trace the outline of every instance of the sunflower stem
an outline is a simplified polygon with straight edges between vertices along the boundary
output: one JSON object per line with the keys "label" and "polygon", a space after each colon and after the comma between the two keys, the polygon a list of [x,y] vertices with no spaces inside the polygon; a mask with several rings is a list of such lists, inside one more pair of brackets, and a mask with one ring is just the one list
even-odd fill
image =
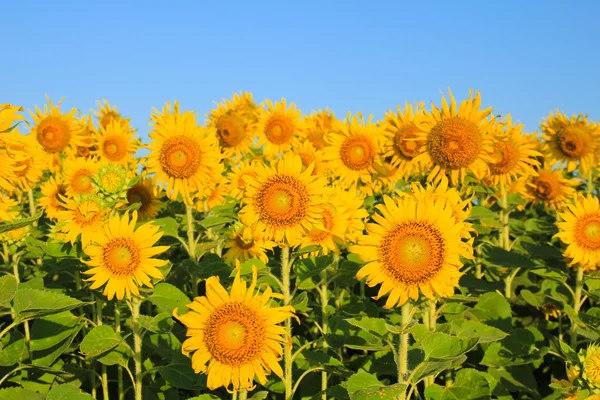
{"label": "sunflower stem", "polygon": [[239,392],[238,400],[246,400],[247,398],[247,390],[243,389],[242,388]]}
{"label": "sunflower stem", "polygon": [[[107,369],[106,365],[102,364],[101,367],[101,380],[103,395],[103,400],[108,400],[109,397],[108,392],[108,380]],[[96,300],[96,322],[97,326],[101,326],[103,323],[102,318],[103,320],[103,310],[104,302],[101,298],[97,297]]]}
{"label": "sunflower stem", "polygon": [[589,194],[593,195],[594,188],[594,168],[592,167],[591,166],[589,172],[588,176],[587,189],[587,194]]}
{"label": "sunflower stem", "polygon": [[[503,249],[509,252],[511,247],[510,240],[510,232],[509,217],[510,213],[508,205],[507,190],[506,186],[503,183],[501,186],[501,206],[500,215],[502,227],[502,230],[500,234],[500,244]],[[519,268],[517,268],[509,274],[505,279],[505,297],[508,299],[512,297],[512,283],[515,277],[519,270]]]}
{"label": "sunflower stem", "polygon": [[[194,231],[193,208],[191,205],[186,205],[187,224],[188,250],[189,256],[192,261],[196,263],[196,243],[194,237]],[[196,278],[195,272],[191,272],[192,284],[192,293],[194,298],[198,296],[198,286]]]}
{"label": "sunflower stem", "polygon": [[[123,368],[120,364],[117,367],[117,373],[118,395],[118,400],[124,400],[123,376]],[[115,331],[115,332],[120,333],[121,331],[121,313],[119,305],[119,302],[114,302],[114,307]]]}
{"label": "sunflower stem", "polygon": [[[327,352],[328,344],[325,338],[327,332],[328,326],[328,315],[326,310],[328,303],[328,290],[327,269],[324,269],[321,273],[321,281],[320,296],[321,300],[322,326],[323,334],[324,338],[322,346],[324,352]],[[328,374],[324,369],[321,373],[321,391],[324,392],[327,390],[328,384]],[[322,395],[322,400],[327,400],[327,396],[325,392]]]}
{"label": "sunflower stem", "polygon": [[[30,216],[33,217],[37,215],[36,205],[34,196],[33,189],[29,189],[28,194]],[[31,224],[35,227],[39,226],[37,220]]]}
{"label": "sunflower stem", "polygon": [[[431,299],[426,302],[426,318],[428,321],[428,327],[431,332],[435,332],[437,325],[437,318],[436,299]],[[425,388],[433,384],[436,378],[432,375],[428,376],[424,379]]]}
{"label": "sunflower stem", "polygon": [[[409,333],[404,333],[400,335],[400,340],[398,352],[397,368],[398,372],[398,383],[405,383],[408,375],[408,357],[409,337]],[[402,307],[402,327],[405,327],[409,325],[411,321],[411,305],[409,300]]]}
{"label": "sunflower stem", "polygon": [[135,400],[142,400],[142,383],[143,379],[142,362],[142,346],[141,327],[139,323],[140,307],[141,302],[137,297],[133,297],[131,301],[132,322],[134,341],[134,353],[135,375]]}
{"label": "sunflower stem", "polygon": [[[293,368],[292,349],[292,342],[291,344],[292,336],[291,317],[286,319],[285,324],[286,332],[290,341],[289,346],[286,346],[284,356],[284,373],[285,395],[285,400],[292,400],[293,395],[292,366]],[[291,267],[289,252],[289,248],[286,244],[281,251],[281,273],[282,293],[284,297],[284,305],[289,305],[291,301],[290,275]]]}
{"label": "sunflower stem", "polygon": [[[13,257],[13,263],[12,261],[13,270],[13,274],[18,285],[20,282],[19,263],[20,259],[19,255],[15,254]],[[30,334],[29,325],[28,321],[24,321],[23,324],[24,331],[25,335],[25,341],[26,347],[29,351],[30,339]]]}
{"label": "sunflower stem", "polygon": [[[577,269],[576,282],[574,300],[573,307],[576,315],[579,313],[581,307],[582,301],[581,302],[582,296],[583,282],[584,272],[583,268],[580,264]],[[577,341],[577,322],[575,318],[571,318],[571,327],[570,344],[572,348],[576,351]]]}

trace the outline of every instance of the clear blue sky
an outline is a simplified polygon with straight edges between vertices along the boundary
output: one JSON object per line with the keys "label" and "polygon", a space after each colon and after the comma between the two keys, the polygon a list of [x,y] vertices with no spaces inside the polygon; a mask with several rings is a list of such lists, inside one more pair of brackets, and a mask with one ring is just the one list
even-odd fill
{"label": "clear blue sky", "polygon": [[359,111],[380,118],[384,112],[408,101],[440,102],[440,91],[450,86],[458,100],[466,96],[470,87],[481,90],[484,105],[492,105],[499,114],[510,112],[531,131],[537,129],[539,120],[556,107],[568,113],[582,112],[597,120],[600,116],[600,36],[597,20],[600,10],[599,1],[410,1],[255,1],[243,2],[221,1],[16,1],[0,3],[2,61],[0,65],[0,101],[31,107],[43,104],[48,93],[54,101],[66,96],[65,105],[87,111],[96,107],[96,100],[105,98],[133,121],[143,138],[148,132],[148,118],[152,107],[160,108],[166,101],[179,100],[184,108],[197,110],[202,117],[213,107],[213,101],[231,97],[234,92],[251,91],[256,100],[288,98],[305,113],[328,106],[341,118],[349,111]]}

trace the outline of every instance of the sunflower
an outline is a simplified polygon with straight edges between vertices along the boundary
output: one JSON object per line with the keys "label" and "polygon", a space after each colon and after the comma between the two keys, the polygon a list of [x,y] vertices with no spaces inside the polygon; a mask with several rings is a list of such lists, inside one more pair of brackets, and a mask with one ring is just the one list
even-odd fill
{"label": "sunflower", "polygon": [[241,221],[248,226],[255,227],[258,232],[265,232],[265,239],[281,242],[285,239],[290,246],[294,246],[300,243],[304,234],[308,233],[315,225],[320,226],[319,220],[322,209],[322,193],[326,183],[325,178],[312,176],[312,167],[303,170],[301,158],[293,153],[289,153],[269,167],[259,163],[255,163],[256,178],[247,178],[246,183],[246,188],[243,200],[244,206],[239,214]]}
{"label": "sunflower", "polygon": [[140,220],[150,220],[154,218],[158,215],[160,205],[162,204],[160,200],[162,193],[158,193],[154,184],[151,179],[142,177],[137,183],[127,190],[126,194],[127,202],[127,207],[140,202],[140,207],[137,211]]}
{"label": "sunflower", "polygon": [[230,262],[234,260],[239,260],[243,262],[253,258],[256,258],[267,264],[269,260],[265,251],[272,251],[276,244],[275,242],[265,239],[263,234],[256,231],[240,223],[235,223],[231,231],[227,235],[227,239],[224,246],[227,250],[224,255],[224,259]]}
{"label": "sunflower", "polygon": [[90,157],[97,149],[96,139],[97,133],[96,128],[94,127],[91,115],[85,115],[80,118],[76,122],[80,135],[80,144],[71,148],[67,148],[67,157],[73,158]]}
{"label": "sunflower", "polygon": [[531,176],[523,180],[519,180],[513,190],[521,194],[529,203],[538,204],[542,204],[546,207],[556,210],[562,208],[576,193],[575,187],[580,183],[575,179],[568,179],[564,177],[562,170],[553,170],[546,168],[538,171],[538,176]]}
{"label": "sunflower", "polygon": [[18,207],[19,207],[19,203],[11,198],[0,193],[0,223],[4,222],[11,221],[19,214]]}
{"label": "sunflower", "polygon": [[100,127],[105,129],[113,122],[114,122],[122,126],[125,130],[129,131],[130,130],[129,126],[130,120],[129,118],[123,118],[119,113],[116,107],[109,104],[107,100],[97,101],[99,111],[91,110],[97,116]]}
{"label": "sunflower", "polygon": [[537,175],[536,169],[541,165],[537,157],[542,157],[542,154],[535,150],[535,143],[521,133],[523,125],[513,125],[509,114],[506,120],[495,125],[494,130],[496,137],[494,144],[493,161],[489,165],[490,174],[487,181],[494,185],[507,188],[515,181],[524,176],[533,176]]}
{"label": "sunflower", "polygon": [[35,108],[35,112],[29,111],[34,121],[32,132],[36,137],[37,141],[41,144],[45,152],[52,154],[63,152],[70,146],[78,146],[83,145],[80,138],[81,128],[76,122],[75,115],[77,111],[74,107],[67,114],[60,112],[60,106],[61,100],[55,107],[48,97],[48,104],[44,106],[43,112],[37,105]]}
{"label": "sunflower", "polygon": [[67,188],[66,191],[68,197],[72,197],[78,194],[85,194],[94,193],[97,191],[94,187],[92,178],[98,171],[99,166],[97,162],[92,159],[80,158],[75,158],[73,159],[66,159],[64,163],[63,178]]}
{"label": "sunflower", "polygon": [[26,191],[35,187],[41,178],[48,164],[47,155],[41,146],[32,135],[22,135],[13,130],[9,135],[13,137],[8,143],[8,149],[9,153],[20,153],[19,160],[15,162],[15,168],[14,172],[15,176],[14,182],[17,186]]}
{"label": "sunflower", "polygon": [[41,190],[42,196],[38,199],[39,204],[44,210],[48,219],[56,219],[59,215],[59,213],[66,210],[60,198],[65,198],[66,194],[66,185],[52,177],[50,179],[41,185]]}
{"label": "sunflower", "polygon": [[191,351],[192,367],[196,373],[207,373],[207,387],[211,390],[224,386],[229,392],[230,384],[234,392],[243,389],[252,390],[255,386],[253,382],[255,376],[261,384],[265,384],[267,380],[266,376],[272,372],[282,379],[284,373],[278,362],[282,357],[284,344],[289,346],[291,338],[287,336],[284,327],[277,325],[291,317],[295,317],[293,307],[289,305],[278,307],[271,306],[271,299],[276,296],[267,284],[265,292],[255,294],[257,279],[257,270],[253,266],[252,281],[249,287],[241,280],[239,263],[230,293],[219,282],[219,277],[211,277],[206,280],[206,296],[197,297],[186,307],[192,311],[180,316],[175,308],[172,314],[188,328],[187,333],[188,339],[182,344],[182,353],[188,356]]}
{"label": "sunflower", "polygon": [[580,377],[593,389],[600,389],[600,345],[593,343],[586,348],[580,350],[578,356],[581,366]]}
{"label": "sunflower", "polygon": [[335,117],[334,113],[326,108],[326,109],[318,111],[305,119],[305,131],[306,139],[318,150],[328,145],[327,140],[326,139],[330,132],[338,132],[343,130],[343,123],[337,119]]}
{"label": "sunflower", "polygon": [[381,213],[373,216],[376,223],[366,225],[368,234],[359,238],[358,244],[348,249],[367,263],[357,272],[357,279],[367,278],[367,283],[370,287],[381,284],[376,300],[389,293],[385,308],[402,305],[410,298],[417,301],[419,289],[428,298],[432,298],[436,295],[452,296],[462,274],[459,270],[463,266],[459,256],[472,258],[472,249],[465,247],[460,237],[465,224],[454,219],[452,207],[442,202],[436,202],[431,198],[426,198],[419,201],[411,197],[400,198],[397,203],[388,196],[384,196],[384,203],[376,206]]}
{"label": "sunflower", "polygon": [[563,221],[556,223],[560,231],[554,236],[561,239],[567,246],[564,255],[571,259],[570,265],[579,264],[586,269],[596,269],[600,264],[600,206],[599,199],[589,195],[585,198],[581,194],[559,214]]}
{"label": "sunflower", "polygon": [[169,261],[152,258],[168,250],[170,246],[154,246],[163,234],[158,227],[149,222],[135,229],[138,212],[134,211],[130,219],[128,211],[121,217],[115,213],[108,220],[103,229],[98,231],[94,237],[94,243],[84,248],[84,252],[90,257],[90,261],[83,261],[92,268],[82,273],[92,276],[85,280],[92,282],[90,289],[97,289],[106,283],[103,294],[111,301],[116,295],[117,300],[122,300],[125,296],[129,299],[133,295],[140,296],[138,287],[143,285],[152,288],[153,286],[150,278],[163,279],[163,275],[158,268],[165,266]]}
{"label": "sunflower", "polygon": [[72,199],[65,199],[64,208],[66,209],[57,213],[57,219],[62,223],[61,232],[66,233],[65,240],[73,244],[81,234],[81,241],[84,248],[95,238],[105,224],[105,217],[109,210],[101,198],[96,195],[84,194],[86,195],[79,195]]}
{"label": "sunflower", "polygon": [[15,151],[9,151],[8,147],[12,144],[16,135],[8,134],[14,130],[17,124],[14,122],[25,119],[18,112],[22,111],[21,107],[13,106],[9,104],[0,104],[0,189],[9,192],[14,190],[17,177],[16,173],[26,167],[24,166],[18,166],[17,163],[27,159],[26,155]]}
{"label": "sunflower", "polygon": [[579,165],[583,176],[589,174],[597,162],[598,152],[600,149],[600,126],[593,122],[588,120],[586,116],[580,114],[573,115],[569,118],[564,114],[556,110],[556,114],[551,113],[541,125],[542,137],[544,140],[544,152],[549,166],[553,166],[557,163],[560,167],[567,166],[567,172],[573,172]]}
{"label": "sunflower", "polygon": [[313,167],[313,175],[318,175],[326,172],[325,171],[324,164],[322,158],[322,152],[316,150],[310,141],[306,140],[303,142],[298,144],[294,147],[292,151],[300,157],[302,161],[303,167],[308,168],[312,163]]}
{"label": "sunflower", "polygon": [[9,132],[13,129],[18,125],[18,121],[24,121],[24,116],[18,113],[24,111],[22,107],[9,104],[5,103],[4,104],[0,103],[0,134]]}
{"label": "sunflower", "polygon": [[302,125],[300,119],[301,112],[296,108],[295,103],[290,103],[289,108],[284,98],[280,102],[273,104],[270,100],[266,100],[267,107],[262,109],[256,129],[257,143],[259,147],[264,145],[263,154],[268,160],[275,159],[279,156],[288,152],[303,136]]}
{"label": "sunflower", "polygon": [[389,111],[385,116],[383,126],[387,140],[384,146],[384,151],[383,156],[390,159],[390,164],[392,168],[397,168],[399,177],[405,178],[419,170],[419,164],[413,160],[419,155],[424,143],[422,140],[417,140],[420,129],[418,126],[424,121],[423,105],[416,105],[414,109],[411,105],[407,103],[403,110],[397,105],[397,112]]}
{"label": "sunflower", "polygon": [[228,183],[228,195],[236,199],[240,200],[243,196],[246,185],[246,180],[251,178],[255,178],[256,176],[254,165],[251,163],[242,161],[235,165],[231,167],[231,171],[227,173],[226,180]]}
{"label": "sunflower", "polygon": [[219,143],[225,157],[228,158],[237,155],[242,156],[247,153],[251,152],[251,148],[253,141],[252,133],[254,129],[254,111],[239,105],[235,106],[234,101],[225,100],[217,105],[217,109],[210,112],[208,122],[208,126],[213,127],[216,132]]}
{"label": "sunflower", "polygon": [[238,94],[234,92],[233,98],[230,100],[231,108],[237,112],[241,113],[246,118],[253,124],[257,122],[259,113],[259,109],[253,99],[252,93],[248,92],[241,92]]}
{"label": "sunflower", "polygon": [[208,189],[212,183],[220,179],[223,168],[221,161],[222,157],[214,129],[201,127],[196,124],[195,114],[187,111],[181,113],[177,102],[173,109],[169,103],[163,110],[163,114],[157,111],[152,116],[152,124],[153,130],[149,135],[152,141],[149,147],[151,151],[148,157],[146,167],[149,174],[155,174],[155,180],[161,189],[165,188],[170,199],[176,200],[180,193],[187,205],[192,203],[192,195],[197,194],[201,197],[209,195]]}
{"label": "sunflower", "polygon": [[139,145],[139,141],[133,137],[134,131],[130,129],[128,125],[122,124],[118,121],[113,120],[105,126],[101,126],[99,134],[95,136],[96,148],[93,154],[99,157],[103,161],[124,165],[130,162]]}
{"label": "sunflower", "polygon": [[381,151],[382,129],[372,122],[372,115],[366,120],[359,112],[356,117],[349,114],[342,130],[338,132],[332,132],[328,137],[330,146],[323,148],[323,159],[327,163],[327,167],[334,175],[339,177],[342,185],[353,186],[358,185],[360,189],[368,195],[372,193],[371,185],[373,175],[376,171],[377,162]]}
{"label": "sunflower", "polygon": [[425,143],[419,151],[420,155],[414,158],[414,162],[421,162],[425,170],[430,170],[427,180],[437,183],[443,175],[450,175],[451,182],[455,185],[462,181],[469,170],[479,179],[483,178],[488,170],[488,163],[492,162],[493,143],[491,136],[487,134],[493,126],[494,118],[490,117],[491,107],[480,110],[481,99],[479,91],[474,98],[471,89],[468,100],[462,102],[458,108],[455,99],[449,89],[450,107],[443,95],[441,110],[432,104],[432,112],[425,111],[425,117],[423,122],[418,124],[420,131],[417,138]]}

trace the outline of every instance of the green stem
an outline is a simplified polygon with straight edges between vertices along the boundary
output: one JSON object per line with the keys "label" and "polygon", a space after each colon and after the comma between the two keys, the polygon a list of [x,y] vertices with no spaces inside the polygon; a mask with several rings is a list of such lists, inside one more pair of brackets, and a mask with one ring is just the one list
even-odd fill
{"label": "green stem", "polygon": [[[436,299],[431,299],[426,302],[426,310],[427,318],[429,322],[429,329],[431,332],[435,332],[437,327],[437,318]],[[425,388],[435,383],[435,378],[432,374],[431,376],[427,376],[424,380]]]}
{"label": "green stem", "polygon": [[[123,374],[123,368],[120,364],[117,367],[117,373],[118,395],[118,400],[124,400]],[[114,307],[115,331],[115,332],[120,333],[121,331],[121,313],[119,305],[119,302],[114,302]]]}
{"label": "green stem", "polygon": [[[193,211],[193,207],[189,205],[186,205],[187,225],[188,250],[190,259],[195,262],[197,261],[196,256],[196,245],[194,235],[194,226]],[[192,293],[194,298],[198,296],[198,286],[195,274],[194,272],[191,273],[192,283]]]}
{"label": "green stem", "polygon": [[[291,301],[291,289],[290,278],[291,266],[289,254],[289,248],[286,244],[281,251],[281,276],[282,290],[284,305],[289,305]],[[292,374],[293,370],[292,347],[290,342],[290,345],[285,347],[284,360],[284,374],[285,396],[285,400],[292,400],[293,394],[293,378]],[[287,318],[285,322],[286,333],[290,341],[291,342],[292,335],[291,318]]]}
{"label": "green stem", "polygon": [[[21,281],[20,282],[19,264],[20,258],[18,255],[14,255],[13,258],[13,272],[15,279],[18,285]],[[23,324],[25,336],[25,341],[26,347],[29,352],[30,338],[30,334],[29,325],[28,321],[24,321]]]}
{"label": "green stem", "polygon": [[243,389],[242,388],[239,392],[239,395],[238,400],[246,400],[247,398],[247,390]]}
{"label": "green stem", "polygon": [[[103,400],[108,400],[109,397],[108,392],[108,380],[107,369],[106,365],[102,364],[101,367],[101,380],[103,395]],[[99,296],[96,300],[96,320],[97,326],[101,326],[103,323],[102,318],[103,320],[103,310],[104,302]]]}
{"label": "green stem", "polygon": [[[577,269],[576,282],[574,300],[573,309],[574,307],[575,315],[579,313],[581,306],[584,272],[583,268],[580,264]],[[577,322],[575,318],[571,318],[571,346],[576,352],[577,340]]]}
{"label": "green stem", "polygon": [[[326,309],[328,302],[328,288],[327,273],[327,269],[324,269],[321,274],[321,279],[322,277],[320,292],[321,303],[322,323],[323,335],[325,336],[327,332],[328,326],[328,315]],[[328,384],[328,374],[324,369],[321,373],[321,391],[324,392],[327,390]],[[324,337],[322,346],[323,350],[327,353],[328,344]],[[325,392],[322,395],[322,400],[327,400],[327,396]]]}
{"label": "green stem", "polygon": [[[500,236],[500,244],[503,249],[509,252],[511,248],[510,237],[510,231],[509,218],[510,212],[508,207],[507,190],[505,185],[501,185],[501,209],[500,213],[502,228]],[[512,297],[512,283],[514,279],[520,268],[517,268],[509,274],[505,279],[505,297],[508,299]]]}
{"label": "green stem", "polygon": [[587,194],[593,194],[594,188],[594,168],[590,166],[590,170],[588,176],[587,190]]}
{"label": "green stem", "polygon": [[[33,217],[37,215],[37,213],[34,195],[32,189],[29,189],[28,194],[29,206],[30,212],[30,216]],[[31,224],[35,227],[39,226],[37,220]]]}
{"label": "green stem", "polygon": [[233,400],[238,400],[238,391],[233,391],[231,398]]}
{"label": "green stem", "polygon": [[139,323],[140,307],[141,302],[138,298],[134,297],[131,301],[132,323],[133,327],[134,345],[135,382],[135,400],[142,400],[142,383],[143,379],[142,362],[142,346],[141,327]]}
{"label": "green stem", "polygon": [[[409,337],[409,333],[405,333],[400,335],[400,341],[398,351],[397,367],[398,377],[398,383],[405,383],[406,379],[408,375],[408,357]],[[402,307],[402,328],[407,327],[411,321],[411,305],[409,300]]]}

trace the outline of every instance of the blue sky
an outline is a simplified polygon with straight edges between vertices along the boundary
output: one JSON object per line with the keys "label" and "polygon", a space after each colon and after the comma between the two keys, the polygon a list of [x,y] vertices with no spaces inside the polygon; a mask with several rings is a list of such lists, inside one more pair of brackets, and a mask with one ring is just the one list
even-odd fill
{"label": "blue sky", "polygon": [[55,100],[65,97],[64,105],[87,111],[96,107],[96,101],[105,98],[131,119],[143,138],[148,132],[148,119],[152,107],[160,108],[166,101],[179,100],[183,108],[196,110],[202,116],[214,107],[213,103],[242,90],[252,92],[256,100],[285,98],[296,103],[305,114],[325,106],[333,109],[340,118],[355,110],[381,118],[384,112],[408,101],[440,102],[440,93],[450,87],[458,100],[467,96],[469,88],[481,89],[484,106],[492,105],[499,114],[510,113],[530,131],[537,130],[539,121],[556,107],[568,113],[584,112],[597,121],[600,117],[600,37],[597,26],[600,2],[530,1],[428,1],[418,2],[388,1],[215,2],[201,1],[112,1],[85,2],[59,1],[4,2],[1,6],[2,62],[0,66],[0,101],[31,107],[45,103],[45,93]]}

